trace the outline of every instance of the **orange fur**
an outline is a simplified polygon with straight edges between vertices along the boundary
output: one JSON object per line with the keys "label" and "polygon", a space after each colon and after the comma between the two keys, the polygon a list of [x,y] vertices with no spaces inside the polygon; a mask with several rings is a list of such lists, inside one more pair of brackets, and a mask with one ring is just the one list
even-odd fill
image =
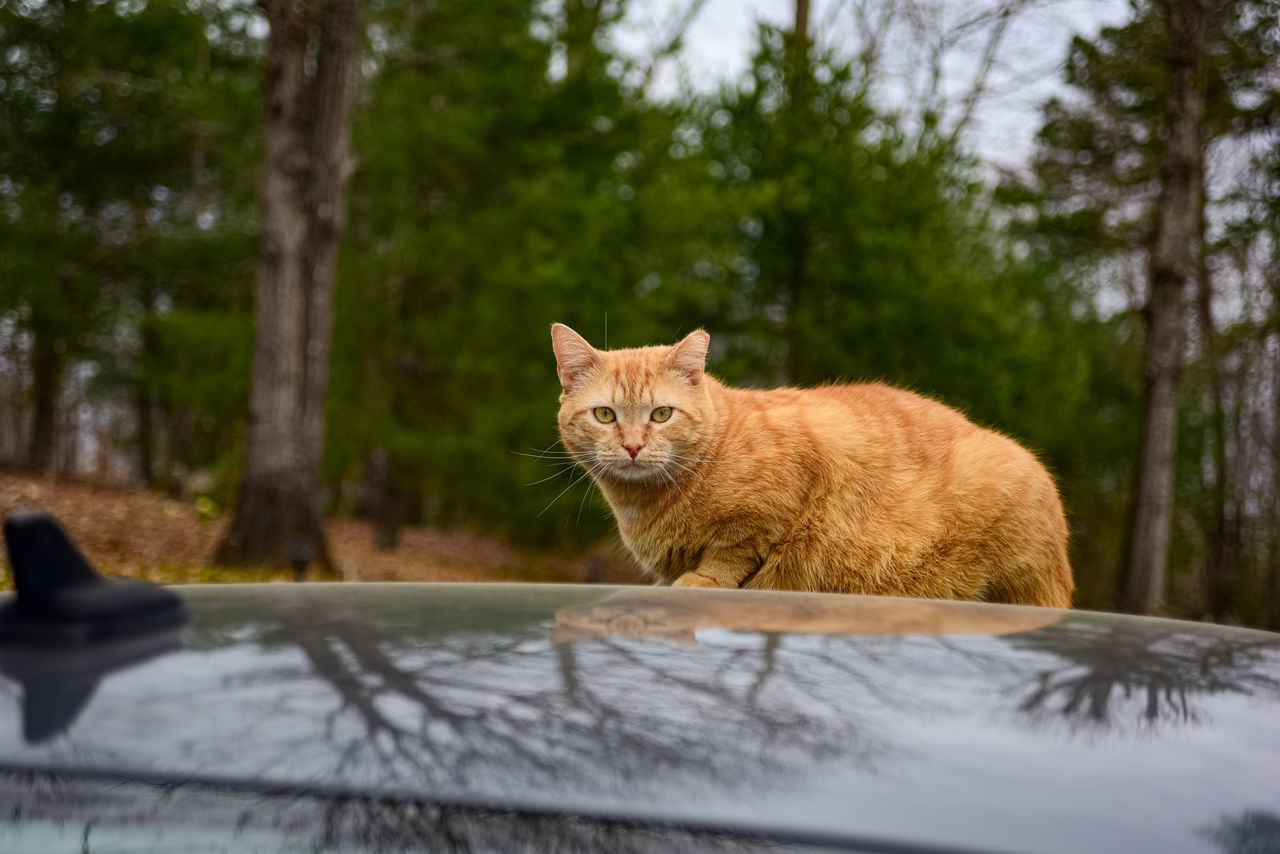
{"label": "orange fur", "polygon": [[[624,543],[648,573],[675,586],[760,588],[960,599],[1069,607],[1074,586],[1066,553],[1067,529],[1055,484],[1039,460],[1012,439],[976,425],[942,403],[878,383],[754,391],[729,388],[702,372],[710,336],[697,330],[675,346],[599,352],[566,326],[555,324],[551,332],[563,389],[559,421],[562,443],[591,474],[613,510]],[[673,409],[668,421],[652,420],[659,406]],[[594,413],[603,406],[616,418],[605,424]]]}

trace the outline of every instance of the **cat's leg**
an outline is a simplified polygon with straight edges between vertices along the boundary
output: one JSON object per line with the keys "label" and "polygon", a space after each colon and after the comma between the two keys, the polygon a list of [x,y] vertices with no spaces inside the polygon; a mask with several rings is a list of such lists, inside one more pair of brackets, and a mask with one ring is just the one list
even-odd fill
{"label": "cat's leg", "polygon": [[694,572],[687,572],[676,579],[671,586],[676,587],[695,588],[693,587],[712,588],[737,587],[737,584],[729,583],[722,583],[716,579]]}
{"label": "cat's leg", "polygon": [[703,557],[696,569],[681,575],[673,582],[672,587],[736,588],[742,586],[743,582],[759,569],[759,564],[752,553],[727,551]]}

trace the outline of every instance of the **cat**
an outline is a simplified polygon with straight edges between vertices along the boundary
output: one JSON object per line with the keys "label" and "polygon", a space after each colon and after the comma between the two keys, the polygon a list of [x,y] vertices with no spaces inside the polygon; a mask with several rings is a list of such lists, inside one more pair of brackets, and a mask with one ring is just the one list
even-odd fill
{"label": "cat", "polygon": [[600,352],[565,324],[553,324],[552,339],[562,389],[558,419],[562,445],[597,483],[613,512],[623,542],[648,575],[677,587],[752,588],[887,595],[1070,607],[1074,585],[1067,555],[1067,527],[1056,486],[1041,462],[1012,439],[969,422],[960,412],[933,400],[879,383],[747,391],[726,386],[704,371],[710,336],[697,329],[675,345]]}
{"label": "cat", "polygon": [[908,601],[879,598],[830,597],[798,594],[780,600],[763,594],[747,595],[725,590],[702,590],[695,596],[676,596],[664,588],[631,588],[623,587],[592,603],[557,609],[549,640],[558,643],[610,636],[659,638],[687,644],[697,643],[696,631],[708,628],[769,632],[773,631],[872,636],[975,634],[998,635],[1035,630],[1058,622],[1063,612],[1048,609],[971,604],[962,607],[917,599]]}

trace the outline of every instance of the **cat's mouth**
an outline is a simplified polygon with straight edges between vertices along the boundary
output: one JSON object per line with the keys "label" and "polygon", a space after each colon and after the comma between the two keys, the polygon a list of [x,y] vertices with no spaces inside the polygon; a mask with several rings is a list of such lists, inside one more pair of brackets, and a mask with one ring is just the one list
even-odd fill
{"label": "cat's mouth", "polygon": [[630,459],[612,464],[608,470],[609,474],[623,480],[636,481],[651,479],[659,475],[660,470],[646,462]]}

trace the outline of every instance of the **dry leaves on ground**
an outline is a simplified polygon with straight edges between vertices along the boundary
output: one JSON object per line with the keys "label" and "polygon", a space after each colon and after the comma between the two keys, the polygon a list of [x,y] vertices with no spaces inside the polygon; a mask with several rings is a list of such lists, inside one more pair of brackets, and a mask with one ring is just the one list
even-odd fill
{"label": "dry leaves on ground", "polygon": [[[92,563],[105,573],[172,583],[284,580],[292,576],[284,571],[220,569],[207,565],[227,525],[226,517],[202,521],[193,505],[146,491],[65,479],[51,479],[9,469],[0,469],[0,515],[24,508],[45,510],[56,517]],[[349,580],[444,581],[535,581],[636,583],[642,579],[626,560],[617,554],[599,553],[574,558],[518,551],[501,541],[464,530],[404,529],[398,549],[383,552],[373,547],[372,525],[356,519],[331,519],[325,524],[330,548],[342,577]],[[0,560],[7,581],[7,562]]]}

